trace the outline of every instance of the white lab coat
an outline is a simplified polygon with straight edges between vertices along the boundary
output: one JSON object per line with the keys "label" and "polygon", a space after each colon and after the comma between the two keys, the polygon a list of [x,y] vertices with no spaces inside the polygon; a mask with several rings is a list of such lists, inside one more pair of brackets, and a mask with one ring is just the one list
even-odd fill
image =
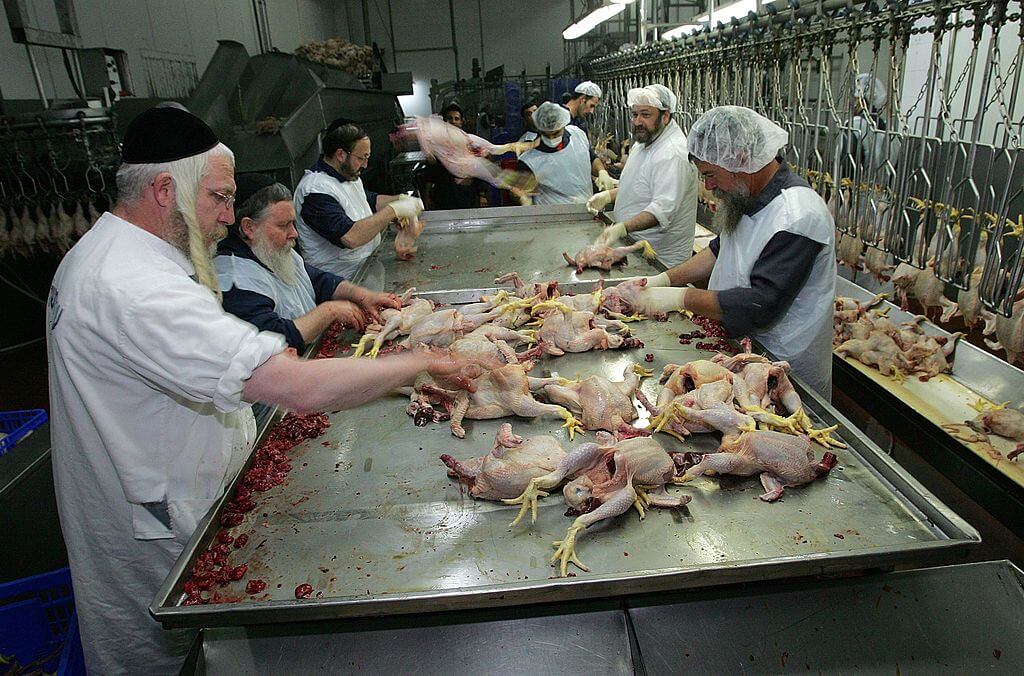
{"label": "white lab coat", "polygon": [[69,557],[87,669],[96,674],[177,673],[190,633],[164,631],[148,614],[147,608],[193,530],[244,461],[254,442],[255,428],[250,406],[241,400],[242,387],[255,368],[285,347],[280,335],[256,332],[250,325],[224,312],[212,294],[189,277],[195,272],[186,256],[163,240],[107,212],[60,262],[46,308],[53,468],[60,519]]}
{"label": "white lab coat", "polygon": [[733,233],[721,233],[720,248],[708,285],[709,290],[718,291],[731,288],[750,288],[750,272],[764,247],[776,233],[785,231],[804,236],[823,245],[816,258],[809,277],[785,313],[767,328],[751,333],[751,337],[757,340],[778,359],[789,361],[793,371],[825,398],[831,398],[832,358],[832,328],[834,304],[836,269],[833,219],[824,201],[812,188],[800,186],[787,188],[752,216],[744,215]]}
{"label": "white lab coat", "polygon": [[345,248],[329,241],[316,232],[303,221],[301,214],[304,198],[311,193],[320,193],[334,196],[352,221],[359,221],[372,216],[373,212],[367,199],[361,178],[343,182],[323,172],[306,170],[304,176],[296,187],[293,199],[296,213],[296,224],[303,257],[311,266],[339,275],[346,279],[351,279],[363,261],[368,258],[382,241],[382,233],[378,234],[368,242],[356,248]]}
{"label": "white lab coat", "polygon": [[664,263],[671,267],[687,260],[692,256],[697,207],[697,171],[688,158],[688,148],[685,136],[677,124],[672,120],[652,144],[635,144],[631,149],[620,179],[614,210],[614,221],[624,222],[645,211],[656,217],[658,223],[655,227],[633,233],[635,239],[647,239]]}
{"label": "white lab coat", "polygon": [[554,152],[546,152],[538,148],[527,151],[519,159],[529,167],[539,182],[537,193],[533,198],[533,202],[538,205],[585,203],[593,194],[589,140],[586,133],[574,126],[570,125],[566,128],[570,136],[570,141],[566,147]]}
{"label": "white lab coat", "polygon": [[229,254],[218,255],[214,260],[221,292],[227,292],[233,287],[266,296],[274,302],[274,313],[286,319],[293,319],[305,315],[316,307],[315,293],[302,258],[294,250],[290,252],[295,267],[296,279],[294,284],[287,284],[275,274],[254,260]]}

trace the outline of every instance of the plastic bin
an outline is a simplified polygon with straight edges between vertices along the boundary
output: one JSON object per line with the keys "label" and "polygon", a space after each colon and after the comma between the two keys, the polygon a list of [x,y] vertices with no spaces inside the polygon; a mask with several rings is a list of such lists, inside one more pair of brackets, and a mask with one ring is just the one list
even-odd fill
{"label": "plastic bin", "polygon": [[0,669],[9,670],[15,661],[28,671],[74,675],[85,674],[84,661],[75,612],[71,579],[68,567],[0,585],[0,654],[9,662]]}
{"label": "plastic bin", "polygon": [[30,410],[21,410],[0,412],[0,432],[3,436],[0,440],[0,457],[4,454],[32,431],[42,426],[48,419],[46,411],[42,409],[32,409]]}

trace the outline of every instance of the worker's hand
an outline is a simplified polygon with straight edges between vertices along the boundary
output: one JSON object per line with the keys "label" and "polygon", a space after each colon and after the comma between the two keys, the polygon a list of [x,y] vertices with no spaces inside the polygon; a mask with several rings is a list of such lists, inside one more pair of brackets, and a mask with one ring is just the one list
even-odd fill
{"label": "worker's hand", "polygon": [[423,202],[418,198],[403,196],[396,200],[389,203],[387,206],[393,210],[396,219],[410,221],[414,220],[423,212],[424,208]]}
{"label": "worker's hand", "polygon": [[671,281],[666,271],[657,275],[645,277],[646,281],[646,287],[652,288],[655,287],[667,287],[671,286]]}
{"label": "worker's hand", "polygon": [[609,191],[613,188],[617,187],[619,182],[615,179],[611,177],[607,170],[600,170],[596,179],[595,180],[595,184],[600,191]]}
{"label": "worker's hand", "polygon": [[595,243],[601,245],[611,246],[616,242],[626,236],[626,227],[624,222],[618,222],[606,227],[598,237]]}
{"label": "worker's hand", "polygon": [[596,215],[602,211],[613,201],[610,190],[606,189],[593,195],[587,202],[586,207],[591,214]]}
{"label": "worker's hand", "polygon": [[350,300],[361,308],[368,319],[373,323],[384,324],[380,315],[380,310],[386,308],[401,309],[401,301],[395,294],[371,291],[362,287],[356,287],[350,295]]}
{"label": "worker's hand", "polygon": [[335,322],[336,321],[344,326],[350,327],[360,332],[364,331],[367,323],[367,317],[361,308],[353,302],[345,300],[332,300],[326,302],[329,306]]}
{"label": "worker's hand", "polygon": [[462,357],[455,356],[446,350],[427,348],[421,351],[427,357],[426,370],[441,387],[463,389],[471,393],[477,391],[473,381],[484,373],[485,369],[476,361]]}
{"label": "worker's hand", "polygon": [[518,158],[527,151],[537,148],[541,142],[539,136],[531,141],[516,142],[512,144],[512,149]]}
{"label": "worker's hand", "polygon": [[686,309],[686,301],[687,287],[650,287],[643,290],[643,305],[646,312],[653,313],[667,313],[675,311],[680,312]]}

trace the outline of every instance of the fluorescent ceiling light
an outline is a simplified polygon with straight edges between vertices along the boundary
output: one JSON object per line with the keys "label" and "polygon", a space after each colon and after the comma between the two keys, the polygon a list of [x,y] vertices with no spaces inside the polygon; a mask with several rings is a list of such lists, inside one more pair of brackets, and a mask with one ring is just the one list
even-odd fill
{"label": "fluorescent ceiling light", "polygon": [[672,40],[685,35],[691,34],[703,28],[703,24],[684,24],[662,33],[662,38],[668,40]]}
{"label": "fluorescent ceiling light", "polygon": [[598,25],[604,21],[620,13],[626,9],[625,4],[610,4],[601,6],[579,19],[564,30],[562,34],[564,39],[569,40],[575,39],[589,32]]}

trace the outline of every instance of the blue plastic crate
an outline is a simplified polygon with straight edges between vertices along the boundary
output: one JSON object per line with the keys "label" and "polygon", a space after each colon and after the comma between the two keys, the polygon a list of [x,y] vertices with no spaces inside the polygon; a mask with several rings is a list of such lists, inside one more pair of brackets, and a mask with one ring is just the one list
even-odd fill
{"label": "blue plastic crate", "polygon": [[0,653],[10,662],[15,661],[32,671],[72,675],[85,674],[84,663],[74,607],[74,599],[69,568],[62,569],[0,584]]}
{"label": "blue plastic crate", "polygon": [[25,410],[0,412],[0,432],[5,435],[0,441],[0,456],[12,448],[23,438],[31,432],[44,424],[48,419],[46,411],[41,409]]}

